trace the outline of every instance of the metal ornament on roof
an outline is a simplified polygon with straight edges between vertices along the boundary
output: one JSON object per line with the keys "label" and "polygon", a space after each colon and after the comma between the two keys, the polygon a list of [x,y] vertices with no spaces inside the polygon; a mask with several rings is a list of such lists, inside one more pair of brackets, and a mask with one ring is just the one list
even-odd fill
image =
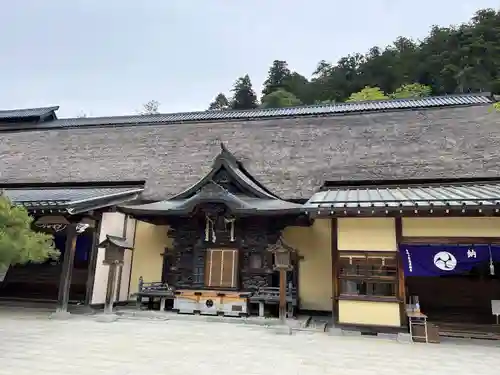
{"label": "metal ornament on roof", "polygon": [[80,234],[86,231],[90,226],[90,224],[84,223],[78,223],[76,227],[76,231],[79,235]]}
{"label": "metal ornament on roof", "polygon": [[49,230],[57,233],[58,232],[64,231],[67,227],[67,225],[65,224],[49,224],[39,223],[35,223],[35,226],[41,229]]}
{"label": "metal ornament on roof", "polygon": [[35,227],[49,231],[58,232],[64,231],[70,223],[64,216],[43,216],[33,223]]}

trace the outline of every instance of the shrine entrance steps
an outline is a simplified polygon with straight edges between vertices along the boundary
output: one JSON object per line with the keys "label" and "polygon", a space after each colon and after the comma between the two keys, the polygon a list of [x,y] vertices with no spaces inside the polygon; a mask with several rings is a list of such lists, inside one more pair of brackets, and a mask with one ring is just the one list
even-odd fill
{"label": "shrine entrance steps", "polygon": [[440,336],[445,337],[488,340],[500,340],[500,325],[477,324],[455,323],[443,322],[434,323],[438,326]]}

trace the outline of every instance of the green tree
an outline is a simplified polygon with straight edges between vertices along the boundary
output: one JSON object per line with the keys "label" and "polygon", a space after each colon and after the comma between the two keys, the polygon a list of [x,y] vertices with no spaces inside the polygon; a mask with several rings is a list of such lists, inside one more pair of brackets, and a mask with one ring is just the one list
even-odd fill
{"label": "green tree", "polygon": [[264,83],[264,87],[262,93],[264,96],[269,94],[280,89],[287,89],[286,84],[291,75],[287,62],[282,60],[274,60],[268,72],[268,76]]}
{"label": "green tree", "polygon": [[1,194],[0,197],[0,268],[4,268],[14,264],[23,264],[29,262],[42,262],[51,258],[55,259],[59,256],[59,252],[53,247],[53,237],[50,235],[33,231],[31,226],[33,221],[24,207],[13,205],[5,195]]}
{"label": "green tree", "polygon": [[261,107],[266,108],[276,108],[298,106],[302,104],[302,103],[294,94],[284,90],[285,89],[279,89],[268,94],[261,99]]}
{"label": "green tree", "polygon": [[[417,41],[405,36],[398,36],[391,45],[384,48],[374,46],[366,53],[355,53],[342,57],[336,62],[320,61],[310,80],[297,72],[291,72],[285,61],[275,60],[269,70],[263,92],[264,96],[280,89],[293,93],[303,103],[309,104],[327,101],[341,102],[347,100],[351,95],[362,91],[364,87],[378,88],[384,93],[394,93],[395,97],[414,95],[415,90],[397,90],[408,83],[430,86],[433,95],[487,91],[500,94],[500,11],[492,9],[482,9],[475,13],[469,21],[457,26],[433,26],[425,39]],[[427,89],[418,95],[426,94]]]}
{"label": "green tree", "polygon": [[348,102],[364,101],[388,99],[389,97],[385,95],[385,94],[380,88],[376,87],[372,87],[366,86],[361,91],[351,94],[347,101]]}
{"label": "green tree", "polygon": [[430,86],[419,84],[421,83],[415,83],[411,84],[405,84],[395,90],[394,93],[390,94],[390,97],[395,99],[414,98],[426,97],[431,95],[432,89]]}
{"label": "green tree", "polygon": [[308,79],[304,76],[296,72],[292,72],[290,76],[285,80],[284,87],[285,90],[295,95],[302,103],[307,104],[312,104],[314,101],[314,93],[311,85]]}
{"label": "green tree", "polygon": [[233,96],[231,102],[231,109],[252,109],[257,108],[257,97],[253,89],[251,81],[249,75],[247,74],[236,81],[232,90]]}
{"label": "green tree", "polygon": [[230,106],[229,102],[227,98],[223,93],[219,93],[215,98],[213,102],[211,102],[209,106],[209,110],[225,110],[230,108]]}

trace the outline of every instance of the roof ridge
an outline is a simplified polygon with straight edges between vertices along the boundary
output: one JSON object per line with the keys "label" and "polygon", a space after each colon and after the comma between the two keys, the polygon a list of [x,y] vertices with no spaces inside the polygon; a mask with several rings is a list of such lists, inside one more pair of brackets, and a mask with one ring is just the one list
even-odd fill
{"label": "roof ridge", "polygon": [[56,111],[61,107],[57,106],[41,106],[43,107],[38,107],[20,108],[4,109],[0,109],[0,113],[16,112],[33,111],[38,111],[43,110],[48,112],[52,111]]}
{"label": "roof ridge", "polygon": [[124,116],[93,117],[75,118],[61,118],[40,124],[19,123],[14,126],[0,126],[0,131],[43,130],[65,128],[77,128],[91,126],[108,126],[153,125],[157,124],[161,125],[185,123],[196,123],[261,120],[284,118],[321,117],[341,115],[424,109],[461,107],[489,105],[495,101],[489,93],[470,93],[468,94],[458,94],[418,98],[398,99],[389,99],[370,101],[338,103],[293,107],[240,110],[206,111],[171,113],[144,115],[139,114]]}
{"label": "roof ridge", "polygon": [[85,117],[86,118],[77,117],[59,118],[59,120],[88,119],[128,118],[132,117],[151,118],[176,115],[191,115],[212,113],[216,114],[221,113],[231,114],[232,113],[273,112],[279,110],[309,109],[315,109],[328,108],[340,106],[357,106],[361,104],[397,103],[407,103],[416,101],[437,100],[441,99],[462,98],[467,97],[471,98],[478,97],[482,97],[492,99],[493,97],[490,92],[481,92],[477,93],[460,93],[432,96],[413,98],[393,98],[373,100],[369,100],[350,102],[336,102],[325,104],[309,104],[297,106],[274,108],[237,109],[217,110],[189,111],[156,113],[144,115],[138,114],[111,116],[107,116]]}

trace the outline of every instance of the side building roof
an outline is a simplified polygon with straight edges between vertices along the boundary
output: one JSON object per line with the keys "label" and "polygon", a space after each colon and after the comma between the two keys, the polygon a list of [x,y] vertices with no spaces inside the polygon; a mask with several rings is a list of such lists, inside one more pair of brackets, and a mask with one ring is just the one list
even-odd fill
{"label": "side building roof", "polygon": [[146,180],[144,198],[154,200],[170,199],[192,186],[210,171],[210,162],[218,155],[222,141],[233,151],[245,170],[269,191],[283,199],[308,199],[326,180],[368,180],[455,177],[497,177],[500,171],[500,114],[491,111],[492,97],[485,95],[472,94],[459,96],[436,97],[417,100],[382,101],[272,110],[205,112],[188,114],[69,119],[60,119],[1,130],[0,155],[0,182],[116,181],[133,179]]}

